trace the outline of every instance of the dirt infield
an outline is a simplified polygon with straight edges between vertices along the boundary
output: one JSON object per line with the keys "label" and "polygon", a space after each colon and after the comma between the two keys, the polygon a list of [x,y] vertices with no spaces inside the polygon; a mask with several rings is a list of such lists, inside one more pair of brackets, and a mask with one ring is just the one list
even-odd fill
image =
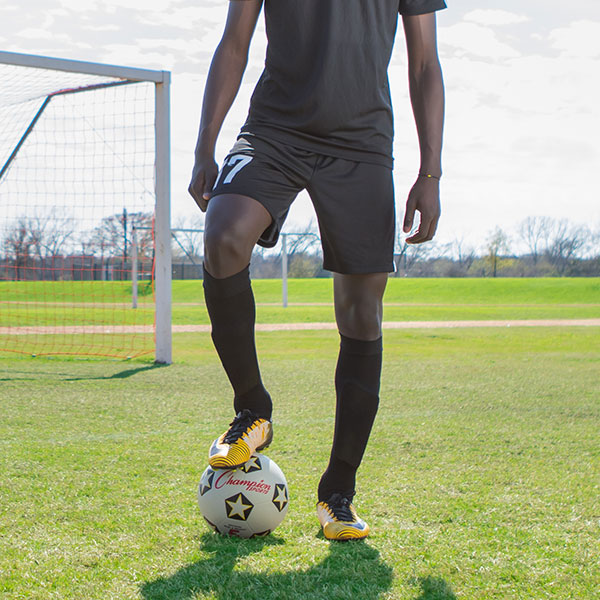
{"label": "dirt infield", "polygon": [[[384,321],[383,329],[431,329],[442,328],[523,327],[600,327],[600,319],[547,319],[545,320],[479,320],[445,321]],[[64,334],[88,334],[92,333],[105,334],[153,333],[153,327],[149,326],[65,326],[61,327],[49,326],[21,327],[0,327],[0,335],[41,335]],[[257,331],[291,331],[314,330],[336,330],[336,324],[331,322],[301,323],[256,324]],[[175,333],[210,332],[210,325],[173,325],[171,330]]]}

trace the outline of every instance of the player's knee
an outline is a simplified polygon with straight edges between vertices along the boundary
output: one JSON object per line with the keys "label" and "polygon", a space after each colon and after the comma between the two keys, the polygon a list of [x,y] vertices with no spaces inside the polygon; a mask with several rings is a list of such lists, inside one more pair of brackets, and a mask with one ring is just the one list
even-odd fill
{"label": "player's knee", "polygon": [[343,305],[338,308],[338,325],[342,334],[354,339],[365,340],[374,340],[381,336],[382,316],[381,302],[372,298],[347,298]]}
{"label": "player's knee", "polygon": [[252,244],[248,243],[239,227],[232,226],[227,228],[207,227],[204,236],[204,257],[205,263],[210,273],[216,277],[226,277],[237,272],[242,269],[248,264],[252,250]]}

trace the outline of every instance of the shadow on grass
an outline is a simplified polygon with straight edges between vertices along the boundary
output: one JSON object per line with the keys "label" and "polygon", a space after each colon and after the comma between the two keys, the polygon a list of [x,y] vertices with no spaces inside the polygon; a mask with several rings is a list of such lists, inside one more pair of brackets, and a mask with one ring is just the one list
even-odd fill
{"label": "shadow on grass", "polygon": [[412,579],[411,579],[409,583],[421,586],[422,593],[413,600],[457,600],[457,597],[445,580],[435,577],[430,576]]}
{"label": "shadow on grass", "polygon": [[67,381],[94,380],[100,380],[123,379],[130,377],[143,372],[167,367],[170,365],[158,363],[153,363],[155,364],[140,366],[135,368],[131,368],[123,370],[108,376],[85,377],[71,378],[65,380]]}
{"label": "shadow on grass", "polygon": [[[140,373],[148,371],[170,366],[165,364],[152,364],[150,365],[142,365],[138,367],[125,369],[117,372],[111,375],[99,376],[88,376],[72,377],[73,373],[68,373],[53,371],[40,371],[36,370],[28,371],[21,371],[11,370],[9,376],[5,377],[0,377],[0,381],[26,381],[39,380],[41,376],[50,376],[63,381],[109,380],[116,379],[125,379]],[[28,375],[24,377],[19,377],[15,375]]]}
{"label": "shadow on grass", "polygon": [[[144,583],[139,590],[145,600],[189,600],[201,594],[223,600],[262,600],[288,598],[354,598],[362,600],[375,600],[392,587],[393,570],[381,560],[378,552],[364,542],[330,543],[329,553],[324,560],[306,569],[281,570],[278,563],[281,559],[274,558],[269,571],[253,571],[252,565],[246,568],[237,562],[252,554],[283,544],[282,539],[272,536],[248,540],[232,539],[208,533],[202,537],[202,549],[209,557],[184,567],[169,577],[163,577]],[[286,556],[290,563],[294,557]]]}

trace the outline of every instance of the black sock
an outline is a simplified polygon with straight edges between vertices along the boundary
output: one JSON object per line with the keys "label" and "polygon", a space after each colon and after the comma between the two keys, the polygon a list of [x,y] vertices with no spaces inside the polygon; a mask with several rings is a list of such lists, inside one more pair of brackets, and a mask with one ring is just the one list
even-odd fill
{"label": "black sock", "polygon": [[319,483],[318,492],[318,501],[326,501],[332,494],[338,492],[348,496],[354,494],[356,472],[362,459],[378,407],[382,357],[382,339],[371,341],[354,340],[341,335],[340,352],[335,376],[336,396],[336,412],[334,438],[329,464]]}
{"label": "black sock", "polygon": [[249,267],[232,276],[222,279],[213,278],[205,267],[203,284],[206,304],[212,327],[211,334],[214,344],[234,391],[234,409],[237,414],[246,407],[258,416],[271,419],[272,407],[271,398],[262,383],[259,369],[254,336],[255,314],[255,303],[249,276]]}

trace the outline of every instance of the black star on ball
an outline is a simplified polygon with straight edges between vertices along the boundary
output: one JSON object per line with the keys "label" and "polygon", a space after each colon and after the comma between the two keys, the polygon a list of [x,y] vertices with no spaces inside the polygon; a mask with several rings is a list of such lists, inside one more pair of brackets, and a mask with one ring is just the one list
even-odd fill
{"label": "black star on ball", "polygon": [[262,466],[259,457],[253,455],[244,465],[239,468],[246,473],[250,473],[252,472],[261,470]]}
{"label": "black star on ball", "polygon": [[240,493],[226,499],[225,502],[227,517],[233,519],[244,521],[247,520],[254,506],[242,493]]}
{"label": "black star on ball", "polygon": [[212,488],[215,472],[211,470],[201,482],[200,489],[200,495],[202,496],[208,491]]}
{"label": "black star on ball", "polygon": [[280,513],[284,509],[288,502],[287,489],[284,484],[276,484],[274,493],[272,501]]}

